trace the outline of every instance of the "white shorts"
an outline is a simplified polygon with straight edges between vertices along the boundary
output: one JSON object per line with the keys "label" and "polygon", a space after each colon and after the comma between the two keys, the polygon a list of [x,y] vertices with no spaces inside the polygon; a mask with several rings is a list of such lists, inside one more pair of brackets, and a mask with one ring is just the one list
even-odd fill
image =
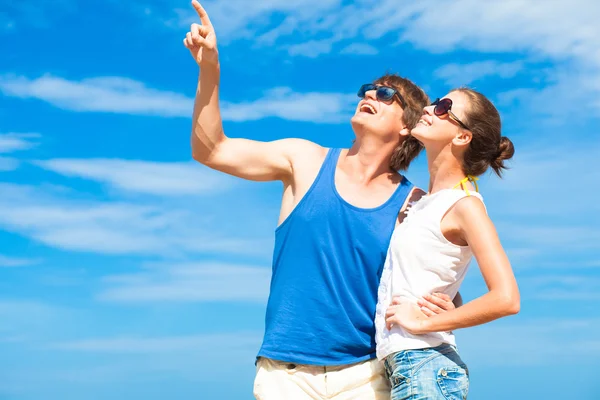
{"label": "white shorts", "polygon": [[375,359],[355,364],[329,367],[288,363],[260,357],[257,364],[257,371],[254,384],[254,395],[257,400],[320,400],[324,399],[341,400],[350,400],[354,399],[367,400],[390,400],[390,386],[385,374],[383,364]]}

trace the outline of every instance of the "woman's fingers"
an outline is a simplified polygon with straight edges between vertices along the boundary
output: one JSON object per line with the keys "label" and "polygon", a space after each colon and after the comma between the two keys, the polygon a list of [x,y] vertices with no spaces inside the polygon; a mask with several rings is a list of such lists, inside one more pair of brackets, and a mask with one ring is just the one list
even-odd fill
{"label": "woman's fingers", "polygon": [[421,306],[420,309],[422,313],[429,317],[435,316],[437,314],[435,313],[427,308],[428,307]]}
{"label": "woman's fingers", "polygon": [[441,304],[441,299],[435,297],[428,294],[426,294],[418,303],[422,308],[426,308],[432,311],[437,314],[444,312],[445,310],[444,308],[439,306],[438,304]]}

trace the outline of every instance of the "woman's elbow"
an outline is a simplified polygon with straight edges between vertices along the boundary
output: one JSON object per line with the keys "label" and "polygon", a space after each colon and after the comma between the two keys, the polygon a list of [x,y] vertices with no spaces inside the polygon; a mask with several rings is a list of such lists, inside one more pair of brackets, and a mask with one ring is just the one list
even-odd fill
{"label": "woman's elbow", "polygon": [[513,300],[510,305],[507,309],[507,315],[515,315],[519,313],[520,311],[520,300],[518,299],[514,300]]}
{"label": "woman's elbow", "polygon": [[518,314],[520,310],[520,297],[518,293],[514,294],[503,296],[503,298],[500,302],[501,306],[501,311],[504,316],[508,316]]}

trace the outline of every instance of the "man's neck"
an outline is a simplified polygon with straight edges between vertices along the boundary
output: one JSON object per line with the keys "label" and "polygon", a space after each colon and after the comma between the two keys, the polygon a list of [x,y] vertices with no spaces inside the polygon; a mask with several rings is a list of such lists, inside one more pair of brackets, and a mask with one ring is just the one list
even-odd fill
{"label": "man's neck", "polygon": [[367,184],[383,175],[387,175],[395,173],[390,167],[390,162],[392,154],[398,143],[383,143],[375,139],[363,138],[356,140],[353,145],[346,154],[341,157],[339,166],[357,181]]}

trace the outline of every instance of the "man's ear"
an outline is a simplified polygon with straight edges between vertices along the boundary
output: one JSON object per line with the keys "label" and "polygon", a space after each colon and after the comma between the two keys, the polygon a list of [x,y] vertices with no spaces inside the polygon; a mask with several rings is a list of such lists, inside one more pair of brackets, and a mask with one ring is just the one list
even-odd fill
{"label": "man's ear", "polygon": [[405,137],[410,135],[410,129],[407,129],[409,128],[405,126],[405,128],[404,126],[400,132],[399,131],[400,135],[400,136],[404,136]]}
{"label": "man's ear", "polygon": [[471,141],[473,136],[471,131],[464,129],[459,129],[458,133],[457,134],[453,140],[453,143],[458,146],[464,146],[468,145]]}

